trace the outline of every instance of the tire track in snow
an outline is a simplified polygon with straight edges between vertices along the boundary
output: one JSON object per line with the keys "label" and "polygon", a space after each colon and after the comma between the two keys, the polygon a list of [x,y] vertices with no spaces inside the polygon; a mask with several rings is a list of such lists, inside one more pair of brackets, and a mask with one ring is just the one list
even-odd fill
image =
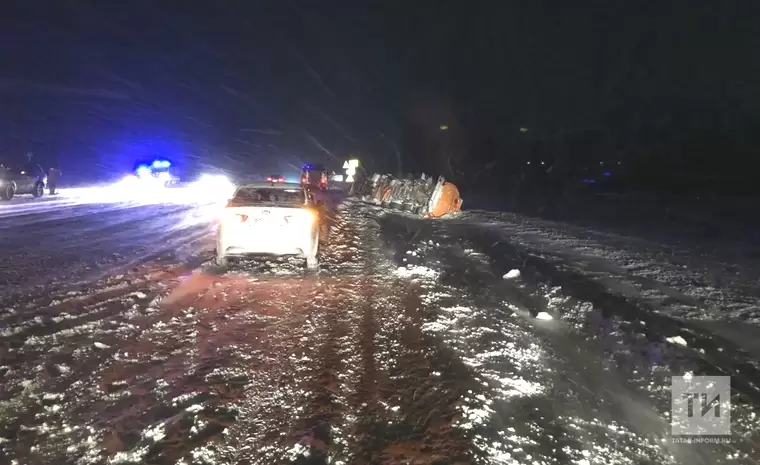
{"label": "tire track in snow", "polygon": [[[681,337],[699,354],[690,354],[687,358],[697,358],[686,362],[697,370],[718,371],[724,375],[732,375],[739,384],[735,387],[755,400],[760,401],[760,368],[753,355],[743,350],[736,344],[711,332],[702,325],[658,313],[649,303],[618,294],[593,278],[585,275],[563,260],[555,258],[550,260],[511,244],[494,231],[484,230],[481,234],[483,247],[488,248],[485,244],[494,241],[490,253],[501,270],[516,266],[510,257],[521,256],[527,257],[522,262],[523,276],[537,287],[556,289],[574,302],[589,302],[607,318],[614,318],[634,324],[628,331],[645,333],[651,341],[662,341],[675,337]],[[681,345],[670,343],[671,352],[682,352]],[[565,305],[562,310],[570,306]]]}
{"label": "tire track in snow", "polygon": [[336,313],[346,310],[336,306],[335,302],[327,303],[324,298],[325,294],[329,295],[339,291],[336,287],[326,293],[324,291],[314,296],[308,318],[313,329],[309,342],[310,347],[313,351],[302,389],[309,391],[309,398],[300,417],[301,426],[297,429],[302,432],[299,445],[310,448],[308,452],[296,457],[292,463],[328,463],[329,454],[339,454],[334,437],[343,415],[341,401],[343,388],[338,376],[343,367],[339,357],[340,340],[345,338],[346,330],[345,326]]}
{"label": "tire track in snow", "polygon": [[354,338],[359,341],[360,351],[360,357],[359,361],[360,371],[356,384],[354,395],[349,401],[354,409],[356,421],[353,426],[351,454],[349,463],[360,464],[371,463],[374,457],[374,448],[368,445],[377,437],[375,424],[386,421],[385,416],[380,407],[380,399],[381,395],[378,391],[378,379],[381,368],[376,365],[377,351],[376,335],[380,327],[375,316],[375,303],[377,299],[377,291],[375,283],[369,278],[363,277],[360,282],[362,299],[357,299],[356,306],[360,313],[360,319],[355,329]]}
{"label": "tire track in snow", "polygon": [[362,278],[354,274],[367,260],[366,250],[361,243],[360,231],[353,211],[346,209],[344,204],[332,218],[329,239],[323,247],[321,260],[325,269],[333,273],[318,278],[320,289],[311,302],[308,316],[314,329],[308,337],[314,352],[302,354],[308,359],[307,377],[303,387],[310,399],[299,417],[300,428],[296,430],[299,442],[289,451],[291,463],[352,463],[346,461],[350,453],[348,449],[352,427],[357,417],[349,410],[350,399],[355,398],[355,382],[361,342],[358,330],[358,303],[368,290],[362,285]]}
{"label": "tire track in snow", "polygon": [[387,292],[378,279],[376,268],[380,259],[377,252],[379,250],[377,224],[374,218],[362,205],[354,204],[348,212],[352,213],[349,224],[356,230],[358,251],[363,257],[360,264],[359,276],[355,281],[353,288],[346,290],[352,295],[353,337],[357,344],[358,357],[354,362],[361,371],[352,380],[353,386],[352,395],[348,398],[351,420],[349,428],[346,463],[352,464],[377,463],[381,458],[380,453],[384,439],[381,426],[387,424],[388,418],[385,406],[386,395],[381,384],[387,359],[383,357],[383,348],[380,335],[384,324],[381,313],[385,303],[382,299]]}
{"label": "tire track in snow", "polygon": [[440,340],[423,332],[424,325],[433,317],[422,298],[429,289],[440,289],[434,278],[427,275],[424,270],[403,267],[408,243],[418,237],[420,230],[413,228],[388,228],[395,217],[391,215],[381,215],[378,226],[385,242],[382,247],[382,258],[372,262],[394,271],[390,276],[385,272],[373,314],[379,324],[376,338],[379,372],[378,390],[382,393],[386,411],[385,418],[374,426],[378,453],[372,454],[369,463],[472,463],[480,454],[473,446],[473,432],[456,426],[462,421],[461,404],[471,396],[478,396],[480,389],[469,370],[449,347],[442,345]]}
{"label": "tire track in snow", "polygon": [[[18,374],[25,373],[32,376],[17,384],[12,381],[4,383],[3,402],[15,405],[17,411],[10,415],[0,415],[2,436],[21,434],[22,440],[16,443],[16,453],[21,457],[30,451],[45,455],[56,463],[69,463],[71,454],[76,452],[72,445],[86,440],[82,426],[92,423],[92,415],[79,417],[81,405],[90,401],[96,405],[100,399],[92,397],[92,392],[100,389],[92,383],[94,375],[110,364],[120,340],[128,340],[139,335],[140,329],[135,323],[141,314],[149,309],[153,297],[159,293],[183,272],[179,269],[169,269],[152,276],[105,292],[97,298],[72,301],[61,304],[72,313],[62,312],[51,321],[40,321],[41,325],[33,327],[18,340],[21,344],[3,354],[1,363]],[[53,325],[52,331],[45,323]]]}
{"label": "tire track in snow", "polygon": [[[302,304],[314,298],[316,287],[311,284],[294,286],[289,282],[247,279],[236,275],[220,277],[197,275],[184,283],[177,296],[167,296],[161,309],[136,340],[120,346],[120,360],[103,378],[133,392],[117,401],[102,399],[102,393],[86,402],[88,412],[81,418],[96,417],[102,421],[93,427],[103,436],[100,441],[110,446],[97,453],[126,460],[130,463],[173,463],[184,460],[212,459],[233,462],[245,457],[255,463],[279,463],[291,442],[283,434],[295,428],[296,407],[305,403],[307,399],[294,388],[303,374],[298,357],[302,351],[301,340],[312,329],[302,317],[309,314]],[[94,416],[92,410],[104,402],[109,408]]]}
{"label": "tire track in snow", "polygon": [[[256,463],[281,463],[293,456],[293,444],[303,438],[304,426],[325,426],[333,436],[324,441],[332,446],[327,451],[335,457],[340,453],[337,442],[341,435],[340,408],[342,393],[350,378],[344,378],[349,352],[356,353],[340,328],[349,326],[341,319],[348,308],[341,299],[352,286],[351,281],[327,276],[253,277],[236,272],[217,277],[200,274],[163,300],[167,308],[193,308],[201,317],[195,338],[209,343],[195,343],[199,349],[183,356],[216,365],[219,373],[238,372],[246,381],[241,398],[224,401],[216,405],[235,412],[235,419],[227,424],[224,436],[225,447],[208,444],[191,444],[195,449],[183,448],[179,437],[191,438],[190,434],[171,434],[174,439],[170,445],[162,439],[152,445],[149,455],[141,454],[137,443],[123,444],[136,459],[151,457],[155,460],[168,460],[184,454],[187,458],[202,453],[217,460],[236,462],[243,459]],[[170,383],[205,392],[203,380],[180,378]],[[234,346],[239,350],[223,351],[223,356],[213,356],[212,348],[221,344]],[[126,431],[148,431],[150,424],[133,424]],[[246,339],[259,342],[245,344],[235,338],[236,334],[245,334]],[[221,332],[220,328],[231,325],[235,321],[233,333]],[[160,372],[146,376],[148,380],[160,377]],[[185,366],[183,371],[195,371],[199,368]],[[323,347],[323,356],[317,356],[318,347]],[[263,323],[261,313],[271,316]],[[173,391],[171,396],[183,396],[181,392]],[[210,333],[203,327],[214,327]],[[171,334],[186,332],[176,329]],[[255,364],[257,358],[265,361]]]}
{"label": "tire track in snow", "polygon": [[[308,434],[294,458],[294,463],[402,463],[410,461],[432,463],[436,461],[467,460],[470,445],[462,433],[450,428],[457,411],[453,406],[463,393],[465,383],[452,381],[461,377],[447,353],[442,353],[420,331],[418,288],[403,279],[397,279],[391,272],[396,268],[387,260],[389,248],[381,242],[375,211],[355,205],[346,211],[347,221],[339,222],[333,236],[356,237],[356,244],[344,243],[333,251],[338,256],[351,258],[351,267],[343,267],[341,275],[335,277],[335,289],[325,288],[322,295],[339,310],[329,315],[317,315],[323,320],[321,328],[337,328],[331,335],[315,345],[327,348],[328,357],[339,356],[340,364],[316,363],[319,367],[311,370],[310,390],[318,406],[310,405],[304,420],[307,426],[321,425],[323,434]],[[448,384],[443,388],[439,387],[442,379]]]}
{"label": "tire track in snow", "polygon": [[[488,255],[496,267],[496,276],[513,268],[521,269],[520,288],[529,288],[536,297],[554,300],[553,307],[570,326],[562,331],[536,324],[537,333],[546,345],[561,353],[562,347],[573,348],[567,354],[576,353],[567,359],[578,384],[596,388],[608,404],[607,409],[622,408],[618,416],[641,434],[664,438],[663,452],[694,463],[719,463],[729,456],[747,456],[749,449],[732,445],[705,445],[684,447],[669,443],[669,423],[666,416],[670,407],[669,385],[671,373],[715,374],[715,367],[738,366],[742,361],[725,360],[727,364],[705,365],[699,358],[695,359],[676,345],[663,346],[664,338],[684,333],[679,328],[683,324],[653,312],[641,303],[633,303],[620,296],[610,293],[604,286],[568,267],[560,267],[512,244],[493,230],[480,227],[469,226],[459,231]],[[736,442],[746,444],[752,433],[751,423],[746,423],[748,403],[740,400],[736,406],[744,419],[735,426]],[[702,343],[703,347],[710,346],[719,353],[731,344],[716,345],[706,337]],[[601,333],[607,343],[602,345],[587,341]],[[499,287],[514,292],[516,283],[506,282]],[[692,346],[698,334],[684,335]],[[608,366],[608,370],[594,371],[597,366]],[[638,405],[638,409],[627,408],[625,404]],[[596,358],[602,365],[587,362]]]}
{"label": "tire track in snow", "polygon": [[[438,320],[426,326],[429,332],[440,337],[455,350],[470,367],[483,388],[482,395],[466,398],[464,409],[468,414],[468,426],[476,431],[475,445],[485,456],[484,463],[606,463],[611,460],[617,463],[634,463],[638,459],[666,462],[657,445],[649,445],[624,426],[613,423],[615,433],[608,428],[609,424],[597,419],[595,395],[587,389],[587,382],[576,385],[563,379],[561,375],[567,371],[568,341],[554,348],[530,322],[528,305],[548,306],[539,297],[505,283],[490,265],[488,256],[474,252],[479,247],[444,221],[421,221],[395,215],[389,217],[387,228],[399,230],[417,230],[408,236],[410,249],[417,250],[417,261],[441,270],[440,282],[446,285],[444,292],[431,290],[428,303],[438,314]],[[427,237],[439,242],[434,248]],[[572,378],[572,368],[565,376]]]}
{"label": "tire track in snow", "polygon": [[[169,358],[153,351],[160,344],[151,344],[141,352],[130,344],[154,326],[167,326],[154,302],[177,284],[198,259],[198,249],[186,254],[185,250],[202,238],[200,220],[175,224],[187,207],[156,209],[149,206],[143,210],[115,212],[121,224],[94,218],[91,229],[86,222],[74,222],[66,237],[48,240],[50,246],[73,241],[82,244],[84,233],[110,231],[115,233],[87,244],[84,265],[90,264],[92,254],[104,254],[132,247],[132,253],[111,269],[125,274],[95,282],[87,280],[86,273],[79,275],[83,282],[71,283],[81,270],[71,267],[66,270],[68,281],[52,287],[33,289],[35,282],[27,280],[23,288],[13,286],[14,294],[4,293],[0,340],[0,371],[4,377],[0,399],[0,449],[9,456],[40,462],[61,463],[93,463],[140,437],[140,430],[118,434],[119,429],[135,425],[129,412],[144,407],[148,418],[161,415],[154,399],[163,387],[152,385],[143,378],[146,371],[172,369]],[[130,376],[134,389],[112,375],[132,363],[120,346],[141,353],[143,365]],[[159,346],[172,353],[182,348],[170,341]],[[59,253],[58,247],[38,250],[40,256]],[[16,264],[23,273],[31,261]],[[155,246],[156,240],[162,240],[160,251]],[[101,277],[99,271],[89,277]]]}

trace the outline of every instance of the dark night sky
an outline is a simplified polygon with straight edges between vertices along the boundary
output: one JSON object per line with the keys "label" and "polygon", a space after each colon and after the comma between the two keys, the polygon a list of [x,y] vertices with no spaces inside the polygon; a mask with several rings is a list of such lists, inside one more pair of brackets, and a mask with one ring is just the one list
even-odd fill
{"label": "dark night sky", "polygon": [[0,150],[12,156],[30,151],[42,158],[58,157],[63,165],[101,165],[112,172],[127,169],[140,157],[164,155],[236,169],[244,165],[267,172],[285,172],[303,161],[341,161],[352,152],[378,168],[394,168],[397,147],[406,161],[414,159],[403,137],[414,126],[415,137],[431,137],[440,123],[450,124],[460,158],[487,161],[506,152],[484,154],[473,148],[482,140],[496,140],[495,147],[508,147],[524,125],[535,139],[592,128],[612,133],[630,132],[649,125],[667,125],[684,113],[701,124],[737,127],[756,118],[760,107],[760,38],[757,9],[751,1],[694,2],[604,1],[379,1],[375,2],[275,1],[268,2],[56,1],[31,0],[3,3],[0,25],[0,109]]}

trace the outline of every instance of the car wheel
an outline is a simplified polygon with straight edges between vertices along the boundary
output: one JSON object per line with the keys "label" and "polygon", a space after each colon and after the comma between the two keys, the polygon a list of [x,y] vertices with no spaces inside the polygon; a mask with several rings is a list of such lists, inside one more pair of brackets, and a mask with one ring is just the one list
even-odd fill
{"label": "car wheel", "polygon": [[37,183],[34,190],[33,195],[36,198],[42,197],[44,193],[44,185],[41,183]]}
{"label": "car wheel", "polygon": [[15,193],[15,189],[12,185],[8,185],[1,191],[0,192],[0,198],[1,196],[3,200],[10,200],[14,197]]}

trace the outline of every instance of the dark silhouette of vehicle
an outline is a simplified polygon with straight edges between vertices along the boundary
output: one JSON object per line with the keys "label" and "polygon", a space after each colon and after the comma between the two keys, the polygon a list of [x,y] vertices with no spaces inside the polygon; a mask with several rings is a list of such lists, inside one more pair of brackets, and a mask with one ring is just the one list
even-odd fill
{"label": "dark silhouette of vehicle", "polygon": [[42,197],[47,179],[44,169],[36,164],[29,164],[25,166],[13,164],[8,164],[0,162],[0,199],[5,200],[10,200],[17,195],[26,195],[30,194],[35,197]]}
{"label": "dark silhouette of vehicle", "polygon": [[305,186],[313,186],[323,190],[326,190],[328,186],[328,172],[323,165],[317,164],[306,164],[302,166],[301,179],[301,184]]}

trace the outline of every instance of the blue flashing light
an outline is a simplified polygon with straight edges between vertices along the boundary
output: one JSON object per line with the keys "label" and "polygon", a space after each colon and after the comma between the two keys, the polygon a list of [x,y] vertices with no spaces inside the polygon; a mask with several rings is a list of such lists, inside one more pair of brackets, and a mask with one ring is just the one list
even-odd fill
{"label": "blue flashing light", "polygon": [[306,164],[302,166],[304,170],[309,170],[313,169],[313,165],[311,164]]}
{"label": "blue flashing light", "polygon": [[611,173],[609,172],[605,172],[602,174],[606,177],[612,176],[611,175]]}
{"label": "blue flashing light", "polygon": [[152,166],[155,169],[169,168],[171,165],[170,161],[157,159],[153,161]]}

